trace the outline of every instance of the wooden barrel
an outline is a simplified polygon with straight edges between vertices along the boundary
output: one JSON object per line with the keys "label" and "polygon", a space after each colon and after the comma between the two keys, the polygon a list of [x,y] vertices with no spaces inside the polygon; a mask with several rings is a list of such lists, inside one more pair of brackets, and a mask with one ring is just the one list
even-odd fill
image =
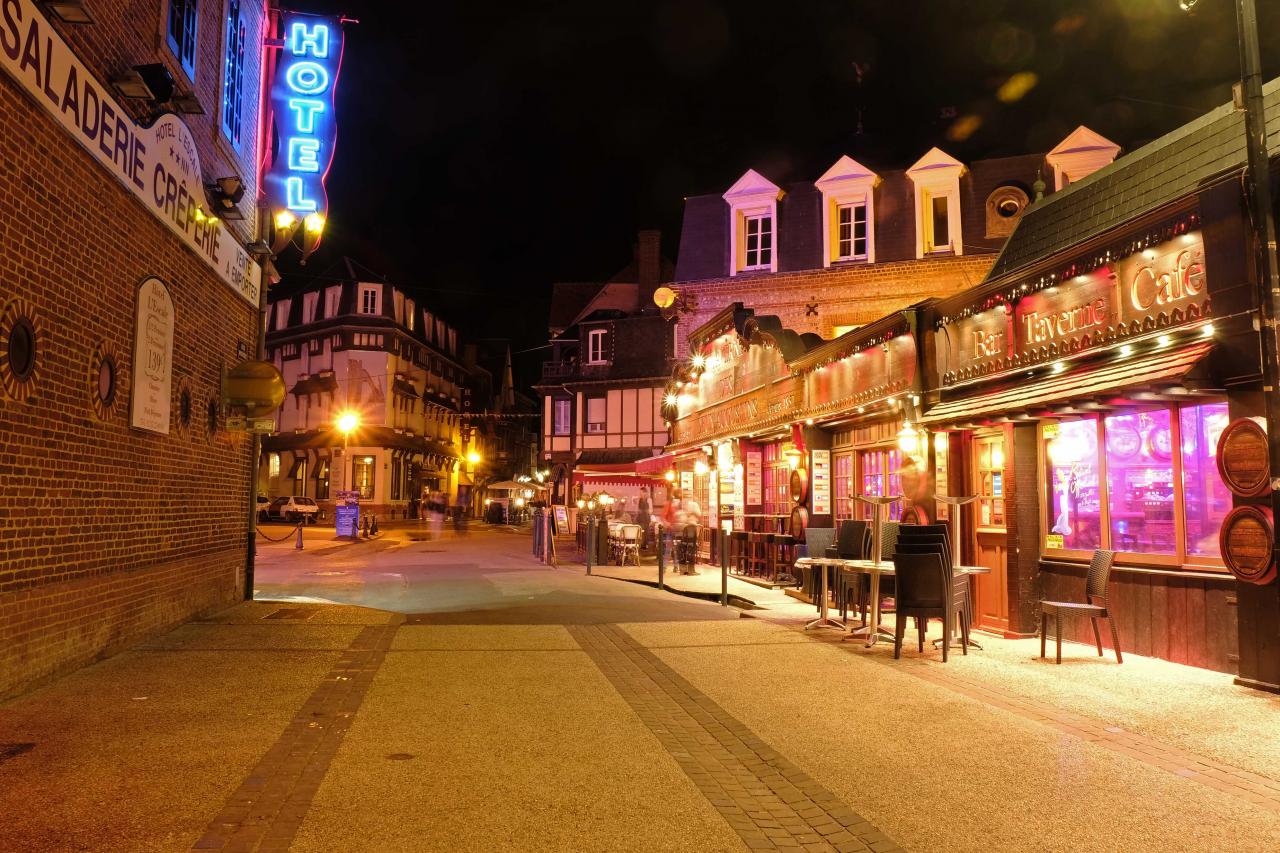
{"label": "wooden barrel", "polygon": [[1223,561],[1227,567],[1239,581],[1261,585],[1270,584],[1276,578],[1276,566],[1273,560],[1274,527],[1270,510],[1264,507],[1242,506],[1232,510],[1223,521],[1220,531],[1220,549]]}
{"label": "wooden barrel", "polygon": [[789,486],[790,496],[793,502],[799,504],[803,504],[808,500],[809,486],[809,477],[807,469],[803,467],[799,467],[791,471]]}
{"label": "wooden barrel", "polygon": [[793,508],[788,520],[787,528],[786,532],[793,537],[798,542],[803,542],[804,532],[808,523],[808,513],[806,508],[802,506],[797,506]]}
{"label": "wooden barrel", "polygon": [[1267,436],[1265,421],[1261,418],[1240,418],[1231,422],[1223,431],[1218,441],[1216,457],[1218,471],[1223,482],[1235,495],[1243,497],[1258,497],[1269,493],[1269,464]]}

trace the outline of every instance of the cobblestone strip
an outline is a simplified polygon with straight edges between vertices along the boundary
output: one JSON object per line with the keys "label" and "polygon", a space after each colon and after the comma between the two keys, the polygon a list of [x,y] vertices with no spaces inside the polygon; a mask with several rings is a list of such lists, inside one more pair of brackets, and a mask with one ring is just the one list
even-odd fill
{"label": "cobblestone strip", "polygon": [[[942,663],[924,660],[895,660],[859,655],[861,659],[894,668],[961,694],[1100,746],[1248,801],[1273,812],[1280,813],[1280,780],[1265,776],[1152,739],[1090,717],[1072,713],[1045,702],[993,688],[985,684],[943,670]],[[840,636],[805,634],[809,639],[833,645],[849,653],[857,653],[858,649],[839,642]]]}
{"label": "cobblestone strip", "polygon": [[782,756],[616,625],[567,626],[575,639],[708,800],[752,850],[859,851],[895,851],[901,848],[831,793]]}
{"label": "cobblestone strip", "polygon": [[288,850],[302,822],[340,744],[389,649],[398,624],[364,628],[290,722],[283,733],[227,801],[222,811],[213,819],[192,849],[242,853]]}

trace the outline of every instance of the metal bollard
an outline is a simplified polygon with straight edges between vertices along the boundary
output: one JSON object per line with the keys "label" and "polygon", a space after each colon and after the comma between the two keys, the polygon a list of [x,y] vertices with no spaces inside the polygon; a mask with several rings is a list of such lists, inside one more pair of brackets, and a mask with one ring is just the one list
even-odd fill
{"label": "metal bollard", "polygon": [[303,550],[304,546],[303,535],[303,523],[298,523],[295,549],[298,550]]}
{"label": "metal bollard", "polygon": [[665,589],[664,581],[665,569],[665,565],[663,541],[663,528],[661,524],[656,524],[656,531],[657,560],[658,576],[658,588],[661,590]]}
{"label": "metal bollard", "polygon": [[728,594],[727,590],[728,572],[728,562],[727,547],[728,534],[722,528],[718,530],[718,547],[720,559],[722,580],[721,591],[721,606],[728,606]]}
{"label": "metal bollard", "polygon": [[586,573],[589,577],[592,573],[592,560],[594,556],[596,543],[595,540],[596,532],[595,517],[589,517],[587,523],[587,536]]}
{"label": "metal bollard", "polygon": [[[540,556],[540,544],[541,526],[535,523],[533,530],[532,543],[532,553],[536,556]],[[536,509],[534,513],[535,519],[540,519],[541,509]]]}

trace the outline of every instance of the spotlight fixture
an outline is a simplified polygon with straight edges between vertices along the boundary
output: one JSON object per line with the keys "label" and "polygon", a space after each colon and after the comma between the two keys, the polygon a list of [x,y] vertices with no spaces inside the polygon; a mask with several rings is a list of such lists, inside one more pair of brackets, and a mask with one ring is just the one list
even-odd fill
{"label": "spotlight fixture", "polygon": [[120,96],[129,99],[150,101],[157,104],[167,102],[173,97],[176,85],[173,76],[163,64],[152,63],[134,66],[127,72],[111,80],[111,84]]}
{"label": "spotlight fixture", "polygon": [[63,23],[70,24],[90,24],[95,23],[85,7],[84,0],[39,0],[39,5],[50,15]]}
{"label": "spotlight fixture", "polygon": [[244,216],[237,206],[245,193],[245,188],[242,180],[235,176],[218,178],[215,182],[205,185],[206,193],[213,207],[223,219],[234,220],[243,220]]}
{"label": "spotlight fixture", "polygon": [[171,103],[175,111],[185,114],[192,115],[204,115],[205,111],[197,96],[193,93],[186,93],[172,98]]}

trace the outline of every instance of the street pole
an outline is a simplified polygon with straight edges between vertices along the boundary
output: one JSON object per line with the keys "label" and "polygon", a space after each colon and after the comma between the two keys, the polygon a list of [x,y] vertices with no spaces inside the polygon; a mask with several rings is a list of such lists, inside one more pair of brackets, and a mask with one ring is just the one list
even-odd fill
{"label": "street pole", "polygon": [[[1236,5],[1248,158],[1247,181],[1249,207],[1262,260],[1258,286],[1262,356],[1264,410],[1269,432],[1268,451],[1272,517],[1280,521],[1280,342],[1277,335],[1277,319],[1280,315],[1280,267],[1277,256],[1276,229],[1271,193],[1269,157],[1266,147],[1266,125],[1262,87],[1258,27],[1254,0],[1237,0]],[[1273,534],[1272,559],[1280,558],[1280,548]]]}

